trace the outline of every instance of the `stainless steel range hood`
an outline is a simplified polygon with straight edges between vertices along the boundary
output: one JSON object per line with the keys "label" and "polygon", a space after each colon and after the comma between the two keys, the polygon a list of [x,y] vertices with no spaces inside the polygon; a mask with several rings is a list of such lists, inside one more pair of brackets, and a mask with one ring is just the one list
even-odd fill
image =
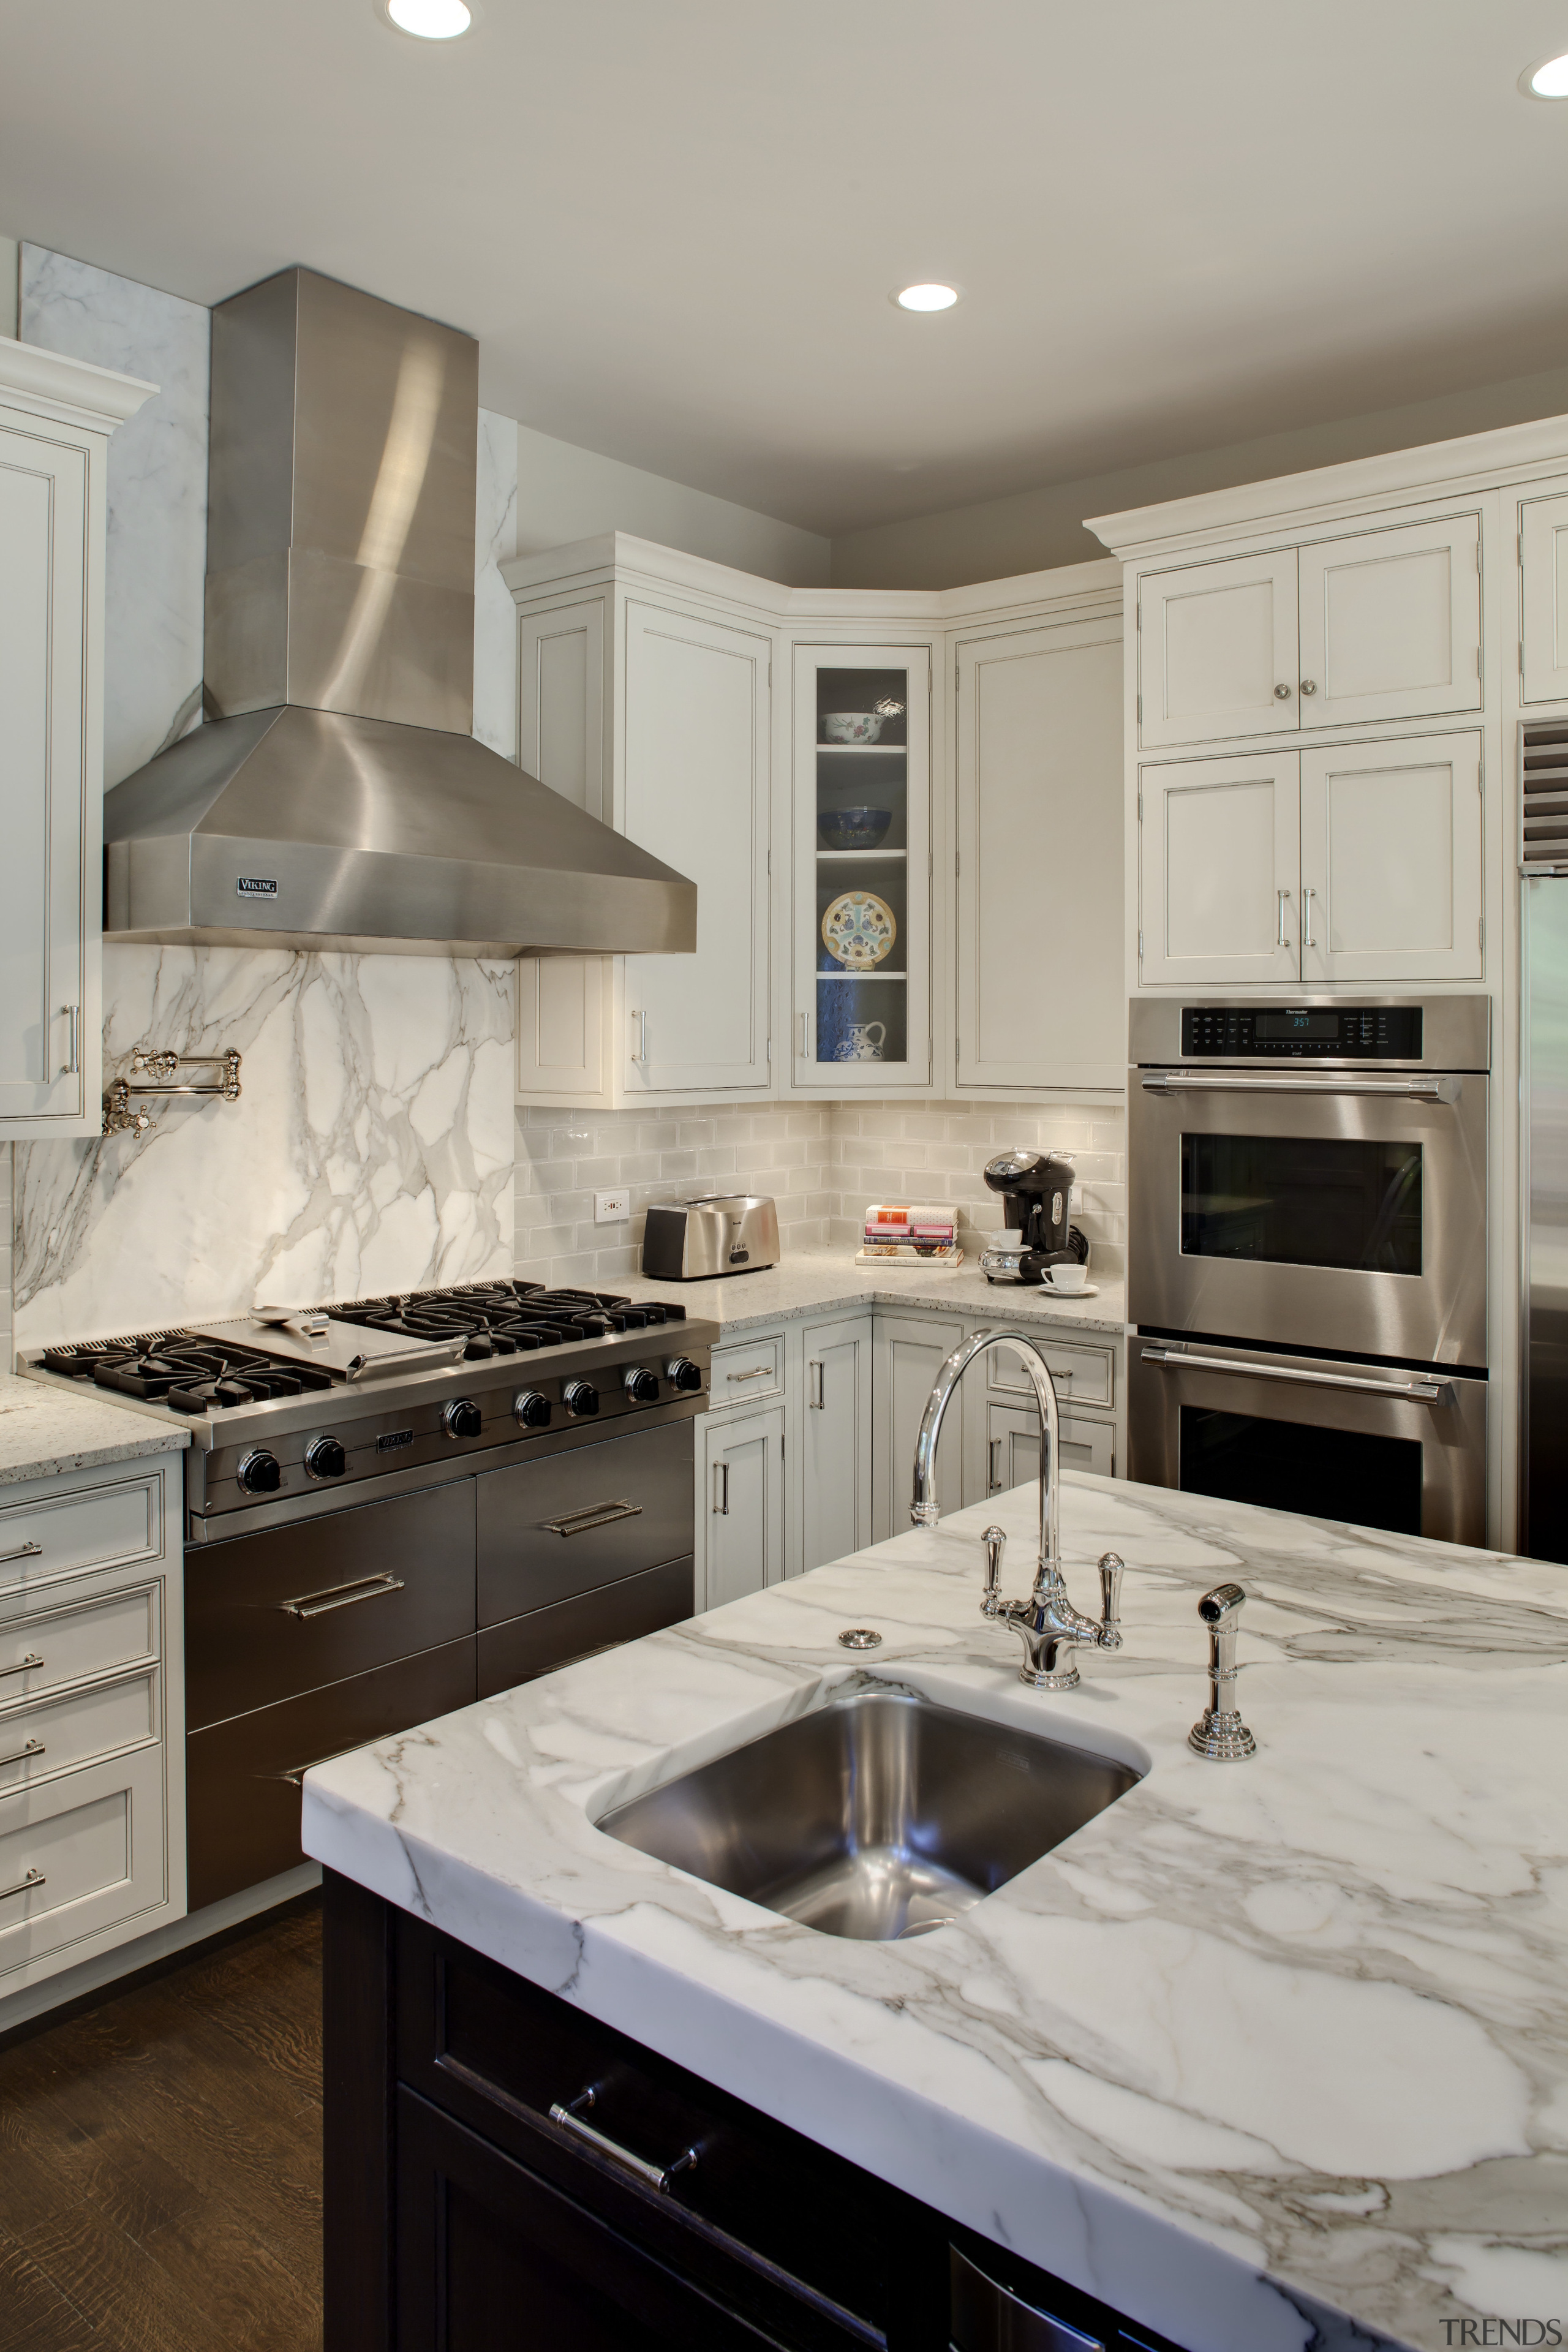
{"label": "stainless steel range hood", "polygon": [[204,722],[105,797],[106,938],[134,940],[460,954],[690,951],[696,945],[696,887],[471,736],[478,345],[469,338],[303,269],[288,270],[214,310]]}

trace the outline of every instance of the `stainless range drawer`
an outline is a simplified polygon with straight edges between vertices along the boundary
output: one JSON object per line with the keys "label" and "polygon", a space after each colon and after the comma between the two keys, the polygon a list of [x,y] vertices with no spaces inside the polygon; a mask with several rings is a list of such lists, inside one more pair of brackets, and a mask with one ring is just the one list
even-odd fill
{"label": "stainless range drawer", "polygon": [[479,1624],[482,1627],[531,1612],[692,1552],[694,1512],[692,1475],[693,1424],[689,1419],[479,1475],[478,1485]]}

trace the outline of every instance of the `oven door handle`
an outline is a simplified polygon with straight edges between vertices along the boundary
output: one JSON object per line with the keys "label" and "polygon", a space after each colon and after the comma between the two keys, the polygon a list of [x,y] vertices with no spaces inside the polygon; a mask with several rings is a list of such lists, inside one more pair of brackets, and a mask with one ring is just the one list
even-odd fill
{"label": "oven door handle", "polygon": [[1365,1378],[1278,1366],[1238,1362],[1147,1346],[1142,1349],[1142,1361],[1171,1369],[1196,1369],[1237,1376],[1310,1384],[1390,1398],[1437,1402],[1448,1399],[1452,1384],[1446,1381],[1425,1380],[1395,1384]]}
{"label": "oven door handle", "polygon": [[1143,1073],[1140,1083],[1145,1091],[1159,1093],[1213,1091],[1321,1095],[1343,1094],[1430,1099],[1452,1105],[1461,1098],[1462,1079],[1455,1074],[1385,1078],[1354,1074],[1271,1077],[1243,1073],[1197,1073],[1184,1071]]}

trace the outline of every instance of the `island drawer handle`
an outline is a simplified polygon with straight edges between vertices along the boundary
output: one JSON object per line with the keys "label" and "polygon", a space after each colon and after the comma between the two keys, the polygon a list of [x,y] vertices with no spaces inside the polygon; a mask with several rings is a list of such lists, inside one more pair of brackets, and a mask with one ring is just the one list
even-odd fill
{"label": "island drawer handle", "polygon": [[770,1364],[757,1367],[745,1372],[730,1372],[726,1374],[726,1381],[731,1383],[738,1383],[772,1376],[773,1368]]}
{"label": "island drawer handle", "polygon": [[643,2159],[582,2120],[578,2110],[594,2107],[596,2093],[590,2087],[568,2106],[554,2102],[549,2111],[551,2120],[660,2193],[668,2193],[673,2179],[679,2174],[697,2168],[699,2147],[689,2145],[672,2165],[662,2168]]}
{"label": "island drawer handle", "polygon": [[44,1755],[46,1751],[45,1743],[34,1738],[29,1738],[22,1748],[0,1757],[0,1767],[8,1766]]}
{"label": "island drawer handle", "polygon": [[631,1517],[642,1515],[643,1507],[623,1497],[615,1501],[581,1507],[556,1519],[540,1523],[545,1531],[553,1532],[564,1538],[596,1529]]}
{"label": "island drawer handle", "polygon": [[27,1870],[23,1878],[7,1887],[0,1888],[0,1900],[21,1895],[47,1884],[45,1874],[35,1866]]}
{"label": "island drawer handle", "polygon": [[39,1542],[30,1541],[24,1544],[18,1549],[0,1554],[0,1565],[11,1563],[21,1559],[41,1556],[43,1548]]}
{"label": "island drawer handle", "polygon": [[405,1589],[405,1580],[386,1573],[361,1579],[310,1595],[289,1600],[276,1604],[281,1613],[287,1613],[298,1620],[308,1621],[328,1612]]}
{"label": "island drawer handle", "polygon": [[1387,1383],[1374,1380],[1259,1364],[1243,1363],[1147,1347],[1142,1352],[1142,1360],[1169,1369],[1202,1369],[1244,1378],[1255,1378],[1315,1385],[1395,1399],[1411,1399],[1429,1402],[1443,1402],[1449,1396],[1450,1382],[1428,1380],[1404,1383]]}
{"label": "island drawer handle", "polygon": [[46,1664],[43,1654],[30,1653],[13,1664],[0,1668],[0,1675],[6,1676],[41,1668]]}

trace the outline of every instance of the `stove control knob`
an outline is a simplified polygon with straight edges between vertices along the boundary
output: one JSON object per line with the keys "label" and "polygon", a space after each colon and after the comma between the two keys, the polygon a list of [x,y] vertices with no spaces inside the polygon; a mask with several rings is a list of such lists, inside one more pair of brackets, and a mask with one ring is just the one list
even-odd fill
{"label": "stove control knob", "polygon": [[304,1458],[304,1466],[310,1476],[320,1479],[335,1479],[344,1475],[347,1465],[345,1447],[336,1437],[329,1435],[314,1439],[307,1449]]}
{"label": "stove control knob", "polygon": [[695,1362],[682,1357],[676,1357],[666,1365],[666,1376],[672,1387],[679,1392],[692,1393],[701,1391],[703,1375],[700,1369]]}
{"label": "stove control knob", "polygon": [[578,1417],[597,1415],[600,1401],[597,1390],[588,1381],[578,1379],[567,1382],[563,1391],[563,1401],[568,1413]]}
{"label": "stove control knob", "polygon": [[658,1394],[658,1380],[653,1372],[644,1368],[634,1367],[627,1369],[624,1376],[623,1388],[629,1401],[637,1404],[648,1404],[657,1402]]}
{"label": "stove control knob", "polygon": [[278,1492],[283,1481],[280,1467],[271,1451],[257,1446],[243,1456],[237,1467],[237,1482],[244,1492],[253,1494]]}
{"label": "stove control knob", "polygon": [[447,1435],[457,1440],[479,1436],[482,1427],[482,1413],[478,1404],[466,1398],[450,1401],[443,1409],[443,1422]]}
{"label": "stove control knob", "polygon": [[543,1428],[549,1425],[552,1415],[552,1408],[548,1399],[538,1391],[522,1391],[515,1398],[512,1410],[516,1421],[524,1428]]}

